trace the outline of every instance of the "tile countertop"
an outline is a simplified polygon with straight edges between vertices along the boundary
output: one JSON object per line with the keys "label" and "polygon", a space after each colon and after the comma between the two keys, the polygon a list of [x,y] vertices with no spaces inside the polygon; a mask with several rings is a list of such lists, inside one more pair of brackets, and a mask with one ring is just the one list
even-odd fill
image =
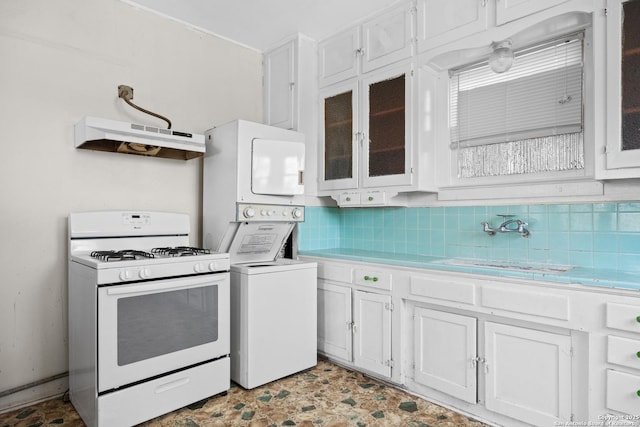
{"label": "tile countertop", "polygon": [[[536,280],[543,280],[548,282],[565,283],[630,290],[640,290],[640,272],[624,272],[613,270],[572,267],[566,271],[543,271],[545,266],[540,264],[515,263],[492,261],[444,258],[440,257],[390,253],[351,249],[336,248],[318,250],[300,251],[298,255],[393,265],[443,271],[455,271],[468,273]],[[483,262],[490,266],[482,266]]]}

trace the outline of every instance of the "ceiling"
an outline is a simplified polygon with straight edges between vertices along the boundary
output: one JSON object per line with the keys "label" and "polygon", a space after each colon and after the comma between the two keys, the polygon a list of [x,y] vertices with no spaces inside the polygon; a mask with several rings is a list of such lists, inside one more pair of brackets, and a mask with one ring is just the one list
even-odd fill
{"label": "ceiling", "polygon": [[274,47],[285,39],[297,33],[301,33],[319,41],[391,5],[404,0],[121,0],[127,3],[185,23],[210,33],[260,51],[264,51]]}

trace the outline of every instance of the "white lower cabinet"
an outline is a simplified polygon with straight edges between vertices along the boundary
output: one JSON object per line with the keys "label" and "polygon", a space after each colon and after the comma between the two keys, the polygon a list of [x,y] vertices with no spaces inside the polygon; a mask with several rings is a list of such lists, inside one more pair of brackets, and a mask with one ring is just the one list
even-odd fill
{"label": "white lower cabinet", "polygon": [[486,322],[484,327],[485,337],[485,355],[482,368],[485,374],[486,385],[485,390],[485,408],[534,425],[554,425],[571,419],[571,340],[569,336],[490,322]]}
{"label": "white lower cabinet", "polygon": [[390,378],[393,363],[391,357],[391,313],[392,307],[391,296],[376,293],[357,290],[353,290],[348,286],[342,286],[333,284],[320,279],[318,286],[318,351],[329,357],[334,357],[372,373],[385,377]]}
{"label": "white lower cabinet", "polygon": [[327,355],[336,357],[351,362],[353,353],[352,334],[352,313],[351,290],[349,287],[333,285],[320,280],[318,286],[317,302],[318,306],[317,341],[318,351]]}
{"label": "white lower cabinet", "polygon": [[471,403],[477,403],[477,384],[476,365],[477,351],[476,336],[477,320],[472,317],[423,308],[416,308],[414,315],[414,361],[415,365],[414,380],[420,383]]}
{"label": "white lower cabinet", "polygon": [[576,425],[627,425],[636,425],[640,418],[640,294],[636,291],[481,275],[457,273],[352,261],[310,257],[310,261],[318,262],[318,352],[338,362],[397,384],[427,399],[496,425],[513,427]]}
{"label": "white lower cabinet", "polygon": [[606,357],[607,367],[605,371],[606,379],[606,409],[618,412],[626,415],[617,417],[613,415],[611,419],[630,421],[637,423],[629,425],[640,425],[640,304],[634,301],[634,304],[606,303],[606,309],[605,326],[607,327],[606,346]]}
{"label": "white lower cabinet", "polygon": [[[414,381],[467,402],[474,404],[478,402],[478,379],[482,375],[484,387],[484,406],[489,410],[534,425],[550,425],[571,420],[571,336],[490,322],[480,322],[482,330],[478,331],[478,318],[420,307],[416,307],[414,313]],[[482,332],[484,353],[478,351],[477,338]]]}
{"label": "white lower cabinet", "polygon": [[354,349],[354,364],[374,373],[387,377],[391,377],[391,299],[390,295],[385,295],[355,290],[353,294],[354,320],[353,327]]}

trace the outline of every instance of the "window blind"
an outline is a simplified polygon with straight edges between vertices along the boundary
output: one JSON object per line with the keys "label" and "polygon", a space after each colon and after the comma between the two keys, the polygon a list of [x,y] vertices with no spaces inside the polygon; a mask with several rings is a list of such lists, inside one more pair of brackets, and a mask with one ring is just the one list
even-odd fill
{"label": "window blind", "polygon": [[582,132],[583,43],[583,37],[581,33],[515,52],[515,60],[512,69],[502,74],[495,74],[485,62],[450,72],[450,125],[452,149],[524,140],[578,132]]}

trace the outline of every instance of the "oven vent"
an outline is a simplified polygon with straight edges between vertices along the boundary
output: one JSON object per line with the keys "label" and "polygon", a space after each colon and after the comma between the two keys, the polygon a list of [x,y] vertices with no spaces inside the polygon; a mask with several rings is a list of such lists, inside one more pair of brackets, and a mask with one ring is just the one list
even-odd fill
{"label": "oven vent", "polygon": [[115,152],[165,158],[187,160],[202,156],[205,151],[204,135],[185,132],[117,121],[101,118],[87,116],[75,125],[75,144],[76,148],[88,149],[100,151]]}

